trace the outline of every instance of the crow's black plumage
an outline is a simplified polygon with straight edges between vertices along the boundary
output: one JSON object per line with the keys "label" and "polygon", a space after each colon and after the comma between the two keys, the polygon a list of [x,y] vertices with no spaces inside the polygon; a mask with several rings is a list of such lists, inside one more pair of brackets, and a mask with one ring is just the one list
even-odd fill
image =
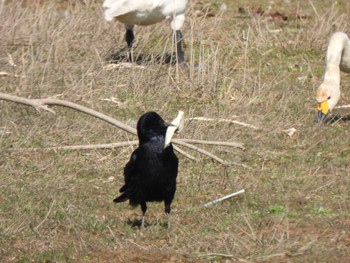
{"label": "crow's black plumage", "polygon": [[172,145],[165,147],[165,136],[168,125],[156,112],[146,112],[139,120],[137,124],[137,130],[139,141],[139,147],[133,152],[129,161],[124,168],[124,175],[125,185],[121,187],[120,191],[122,194],[113,201],[117,203],[129,200],[131,206],[141,205],[142,213],[142,220],[141,227],[144,227],[144,218],[147,208],[146,202],[159,201],[164,201],[165,207],[165,213],[167,214],[168,228],[170,225],[170,216],[171,204],[175,194],[176,188],[176,179],[178,171],[178,159],[174,152]]}

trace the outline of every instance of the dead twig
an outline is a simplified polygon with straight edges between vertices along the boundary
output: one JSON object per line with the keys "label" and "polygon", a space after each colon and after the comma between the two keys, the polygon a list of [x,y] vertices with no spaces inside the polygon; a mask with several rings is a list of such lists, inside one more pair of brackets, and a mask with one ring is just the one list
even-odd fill
{"label": "dead twig", "polygon": [[[50,147],[46,147],[45,149],[54,150],[74,150],[95,149],[109,149],[122,147],[134,145],[138,143],[138,142],[139,141],[136,140],[132,141],[127,141],[112,143],[104,144],[82,145],[59,146]],[[182,141],[186,143],[200,144],[209,145],[225,146],[232,147],[236,147],[244,150],[245,149],[242,143],[233,142],[213,141],[207,141],[191,139],[179,139]],[[182,154],[186,155],[184,151],[183,151],[177,147],[175,147],[176,150]],[[196,158],[189,155],[189,159],[197,160],[196,159]],[[39,148],[32,148],[33,150],[37,150]],[[173,143],[177,143],[173,139],[172,141]]]}
{"label": "dead twig", "polygon": [[350,108],[350,104],[348,105],[340,105],[335,107],[335,109],[341,109],[346,108]]}
{"label": "dead twig", "polygon": [[[122,147],[135,145],[139,143],[136,139],[132,141],[128,141],[113,143],[105,144],[85,145],[78,145],[60,146],[41,148],[26,148],[26,150],[40,150],[44,149],[49,150],[81,150],[102,149],[110,149]],[[194,161],[198,161],[196,158],[186,152],[182,150],[178,147],[174,145],[173,144],[174,149],[181,154],[190,159]],[[16,148],[16,150],[23,150],[23,148]]]}
{"label": "dead twig", "polygon": [[240,149],[245,150],[244,144],[239,142],[235,142],[217,141],[208,141],[192,139],[180,139],[184,142],[195,144],[215,145],[220,146],[224,146],[240,148]]}
{"label": "dead twig", "polygon": [[207,207],[211,205],[215,204],[224,200],[228,199],[237,195],[245,193],[245,191],[246,190],[242,189],[238,191],[222,197],[214,200],[203,205],[203,206]]}
{"label": "dead twig", "polygon": [[[77,104],[67,101],[63,100],[46,98],[47,99],[29,99],[8,94],[2,93],[0,91],[0,100],[10,101],[34,107],[39,111],[41,110],[45,110],[55,114],[55,111],[48,107],[50,105],[62,106],[70,108],[84,113],[97,118],[115,126],[123,130],[132,134],[137,135],[136,129],[119,121],[101,113],[81,105]],[[224,165],[228,166],[233,164],[242,166],[247,167],[246,165],[233,162],[229,162],[225,161],[213,154],[205,150],[188,143],[187,142],[195,143],[208,144],[231,146],[242,148],[244,144],[239,144],[231,142],[215,142],[209,141],[209,142],[197,140],[183,139],[173,139],[172,142],[179,145],[183,146],[198,152],[207,156]],[[57,147],[51,147],[47,149],[85,149],[108,148],[112,148],[133,145],[136,141],[127,142],[121,142],[109,145],[108,144],[92,145],[63,146]],[[187,153],[185,155],[183,150],[176,149],[185,156],[195,161],[195,158]]]}
{"label": "dead twig", "polygon": [[201,121],[222,122],[224,122],[231,123],[247,127],[251,128],[255,130],[257,130],[260,128],[253,125],[238,121],[229,119],[217,119],[202,117],[194,117],[186,119],[186,121],[194,120]]}
{"label": "dead twig", "polygon": [[35,231],[37,231],[40,226],[45,222],[50,214],[53,207],[56,202],[56,200],[53,200],[49,209],[44,219],[35,227],[34,228]]}
{"label": "dead twig", "polygon": [[173,146],[175,150],[189,159],[193,160],[194,161],[198,161],[198,159],[186,152],[181,149],[175,145],[173,145]]}
{"label": "dead twig", "polygon": [[197,255],[200,257],[224,257],[229,258],[236,257],[233,255],[228,254],[216,253],[208,253],[204,254]]}
{"label": "dead twig", "polygon": [[280,253],[273,254],[264,256],[259,258],[259,260],[266,261],[272,259],[270,258],[281,257],[291,257],[304,254],[307,250],[309,250],[312,246],[317,240],[317,238],[314,239],[307,243],[303,246],[296,251],[298,252],[292,253],[291,253],[288,251]]}
{"label": "dead twig", "polygon": [[[100,149],[109,149],[122,147],[135,145],[139,143],[138,142],[137,140],[132,140],[134,141],[128,141],[113,143],[105,144],[85,145],[75,145],[65,146],[47,147],[43,149],[52,150],[81,150]],[[31,148],[34,150],[38,150],[38,148]],[[44,148],[39,148],[42,149]]]}
{"label": "dead twig", "polygon": [[17,74],[12,74],[8,72],[2,71],[0,71],[0,76],[6,76],[18,78],[19,78],[23,77]]}
{"label": "dead twig", "polygon": [[36,108],[38,110],[42,109],[50,112],[54,114],[56,113],[47,106],[51,105],[62,106],[74,109],[92,116],[118,127],[119,128],[135,135],[137,134],[136,129],[129,126],[121,122],[101,113],[81,105],[76,104],[71,102],[57,99],[29,99],[3,93],[0,92],[0,100],[3,100],[15,102]]}
{"label": "dead twig", "polygon": [[205,150],[195,146],[187,143],[182,140],[177,139],[173,139],[172,141],[173,143],[181,145],[198,152],[208,156],[209,157],[224,165],[228,166],[233,165],[238,165],[247,168],[249,168],[249,166],[240,163],[232,162],[228,162],[223,160],[209,152]]}

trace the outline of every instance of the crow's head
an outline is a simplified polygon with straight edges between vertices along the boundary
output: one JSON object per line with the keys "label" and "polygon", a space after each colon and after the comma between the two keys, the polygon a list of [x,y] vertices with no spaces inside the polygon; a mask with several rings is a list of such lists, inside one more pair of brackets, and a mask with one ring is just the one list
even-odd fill
{"label": "crow's head", "polygon": [[148,141],[153,137],[158,136],[165,136],[169,124],[164,121],[156,112],[147,112],[141,116],[137,124],[137,131],[140,143],[140,144],[144,143]]}

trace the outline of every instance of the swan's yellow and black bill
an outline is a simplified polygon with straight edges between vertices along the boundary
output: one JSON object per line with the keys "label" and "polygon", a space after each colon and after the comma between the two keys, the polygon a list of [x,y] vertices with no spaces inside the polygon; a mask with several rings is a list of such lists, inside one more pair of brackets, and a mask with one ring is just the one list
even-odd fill
{"label": "swan's yellow and black bill", "polygon": [[317,121],[322,123],[323,119],[324,121],[329,112],[328,104],[328,100],[324,101],[320,103],[318,103],[317,108]]}

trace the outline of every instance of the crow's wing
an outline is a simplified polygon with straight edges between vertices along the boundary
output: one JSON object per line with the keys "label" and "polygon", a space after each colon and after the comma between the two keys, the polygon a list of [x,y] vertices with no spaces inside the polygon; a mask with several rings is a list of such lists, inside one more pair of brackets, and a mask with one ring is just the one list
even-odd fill
{"label": "crow's wing", "polygon": [[122,193],[120,196],[116,197],[113,201],[117,203],[119,202],[123,202],[129,199],[130,191],[130,187],[132,187],[133,182],[135,179],[137,168],[137,161],[138,149],[136,149],[132,154],[129,161],[124,168],[124,178],[125,184],[120,188],[119,192]]}
{"label": "crow's wing", "polygon": [[142,151],[140,154],[140,150],[138,147],[132,154],[129,161],[126,165],[124,169],[124,176],[125,184],[120,190],[120,192],[124,192],[129,184],[133,182],[138,175],[138,165],[140,157],[139,155],[142,155]]}

